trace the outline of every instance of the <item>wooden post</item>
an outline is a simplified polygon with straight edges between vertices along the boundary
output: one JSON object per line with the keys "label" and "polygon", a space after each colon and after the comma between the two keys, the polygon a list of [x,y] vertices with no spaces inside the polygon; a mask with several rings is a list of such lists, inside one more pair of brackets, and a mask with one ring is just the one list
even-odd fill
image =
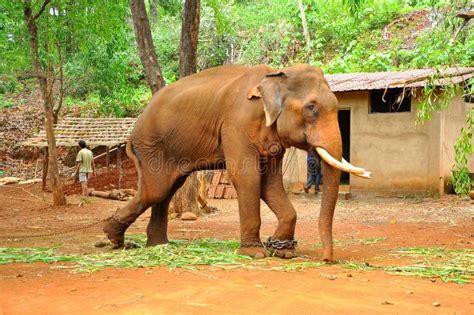
{"label": "wooden post", "polygon": [[117,159],[118,177],[118,188],[121,189],[122,187],[122,179],[123,175],[122,164],[122,153],[121,144],[119,144],[117,148]]}
{"label": "wooden post", "polygon": [[47,184],[48,166],[48,162],[49,156],[48,147],[45,147],[43,151],[43,156],[42,175],[42,190],[45,191],[47,190]]}
{"label": "wooden post", "polygon": [[110,151],[109,146],[106,146],[106,164],[107,172],[111,171],[110,170]]}

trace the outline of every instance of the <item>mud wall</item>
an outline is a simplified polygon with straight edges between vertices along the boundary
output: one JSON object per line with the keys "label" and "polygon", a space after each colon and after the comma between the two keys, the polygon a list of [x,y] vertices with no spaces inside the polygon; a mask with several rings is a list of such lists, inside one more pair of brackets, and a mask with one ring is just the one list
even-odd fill
{"label": "mud wall", "polygon": [[415,125],[417,99],[412,97],[411,112],[389,113],[369,113],[369,91],[354,93],[341,93],[337,95],[341,106],[351,108],[352,121],[351,138],[351,161],[354,165],[358,165],[366,168],[373,172],[373,178],[368,181],[351,175],[351,191],[356,192],[366,191],[380,195],[404,195],[409,193],[438,192],[439,187],[440,153],[440,115],[434,115],[430,121],[421,126]]}
{"label": "mud wall", "polygon": [[[440,178],[444,187],[440,187],[443,191],[447,191],[447,187],[446,185],[451,176],[451,172],[455,162],[454,157],[454,144],[460,134],[461,129],[465,124],[468,107],[473,105],[465,103],[462,97],[458,96],[451,101],[449,108],[443,111],[440,116],[440,122],[441,126],[440,139],[441,148],[440,153]],[[471,158],[470,171],[474,173],[473,162]]]}

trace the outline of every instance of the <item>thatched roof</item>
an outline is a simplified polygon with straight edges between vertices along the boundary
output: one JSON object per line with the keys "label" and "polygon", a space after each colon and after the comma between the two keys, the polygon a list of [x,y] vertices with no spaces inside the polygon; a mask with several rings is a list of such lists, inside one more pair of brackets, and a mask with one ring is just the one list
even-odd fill
{"label": "thatched roof", "polygon": [[[136,118],[65,118],[54,127],[57,146],[77,146],[79,140],[85,140],[89,146],[114,146],[126,143],[136,122]],[[38,134],[20,143],[20,145],[28,146],[43,147],[47,146],[45,130],[41,130]]]}
{"label": "thatched roof", "polygon": [[[325,75],[325,76],[333,92],[353,91],[362,90],[370,90],[390,88],[401,88],[405,87],[409,88],[425,86],[430,78],[436,73],[436,69],[418,69],[396,72],[353,73]],[[439,72],[438,79],[433,82],[438,86],[442,86],[450,82],[457,84],[474,77],[474,68],[469,68],[448,68]]]}

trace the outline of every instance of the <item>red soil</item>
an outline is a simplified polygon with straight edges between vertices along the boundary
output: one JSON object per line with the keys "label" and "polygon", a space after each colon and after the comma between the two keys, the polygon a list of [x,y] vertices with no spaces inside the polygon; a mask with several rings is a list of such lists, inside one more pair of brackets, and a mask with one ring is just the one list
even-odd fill
{"label": "red soil", "polygon": [[[113,166],[109,172],[104,168],[98,169],[96,176],[92,177],[89,181],[88,186],[96,190],[105,191],[119,188],[119,180],[118,169]],[[130,160],[125,160],[123,163],[123,175],[121,188],[129,188],[136,189],[137,185],[137,174],[133,162]],[[81,194],[81,187],[80,183],[75,183],[70,180],[68,184],[64,188],[65,194],[68,195]]]}
{"label": "red soil", "polygon": [[[226,271],[204,266],[198,270],[151,268],[130,270],[110,268],[100,272],[85,274],[76,274],[56,268],[55,264],[34,264],[0,264],[0,314],[102,314],[106,313],[123,314],[308,314],[319,313],[352,314],[356,313],[373,314],[391,313],[406,314],[418,313],[469,314],[474,308],[474,283],[462,286],[437,280],[392,275],[378,271],[349,270],[334,265],[294,272],[284,272],[241,269]],[[398,260],[390,255],[390,250],[407,246],[458,248],[474,248],[474,223],[471,218],[472,204],[459,198],[448,196],[439,199],[368,199],[358,198],[339,202],[335,220],[334,235],[338,242],[335,249],[335,259],[378,264]],[[58,232],[82,226],[108,216],[124,202],[92,198],[80,204],[77,196],[68,196],[69,206],[52,209],[46,202],[52,197],[41,192],[39,185],[25,187],[15,186],[0,187],[0,218],[2,225],[0,232],[0,247],[59,247],[61,252],[84,253],[104,251],[92,246],[102,235],[100,224],[84,231],[50,237],[7,240],[5,236]],[[219,212],[201,216],[198,221],[170,220],[168,236],[172,239],[190,239],[208,237],[223,239],[237,239],[239,235],[237,200],[210,200],[210,205],[220,208]],[[310,256],[317,262],[321,253],[317,225],[320,196],[300,195],[291,197],[299,216],[296,232],[300,254]],[[262,204],[262,238],[271,234],[277,224],[274,216],[266,206]],[[129,228],[131,232],[144,232],[149,216],[148,211]],[[356,240],[380,238],[375,244],[366,244]],[[432,306],[437,301],[440,307]]]}

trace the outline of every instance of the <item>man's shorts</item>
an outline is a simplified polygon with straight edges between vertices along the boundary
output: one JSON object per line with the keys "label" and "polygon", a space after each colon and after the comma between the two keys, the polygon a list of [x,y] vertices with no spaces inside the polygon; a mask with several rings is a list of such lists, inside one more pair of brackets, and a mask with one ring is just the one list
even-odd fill
{"label": "man's shorts", "polygon": [[87,182],[88,180],[88,175],[90,174],[86,173],[79,173],[79,182]]}

